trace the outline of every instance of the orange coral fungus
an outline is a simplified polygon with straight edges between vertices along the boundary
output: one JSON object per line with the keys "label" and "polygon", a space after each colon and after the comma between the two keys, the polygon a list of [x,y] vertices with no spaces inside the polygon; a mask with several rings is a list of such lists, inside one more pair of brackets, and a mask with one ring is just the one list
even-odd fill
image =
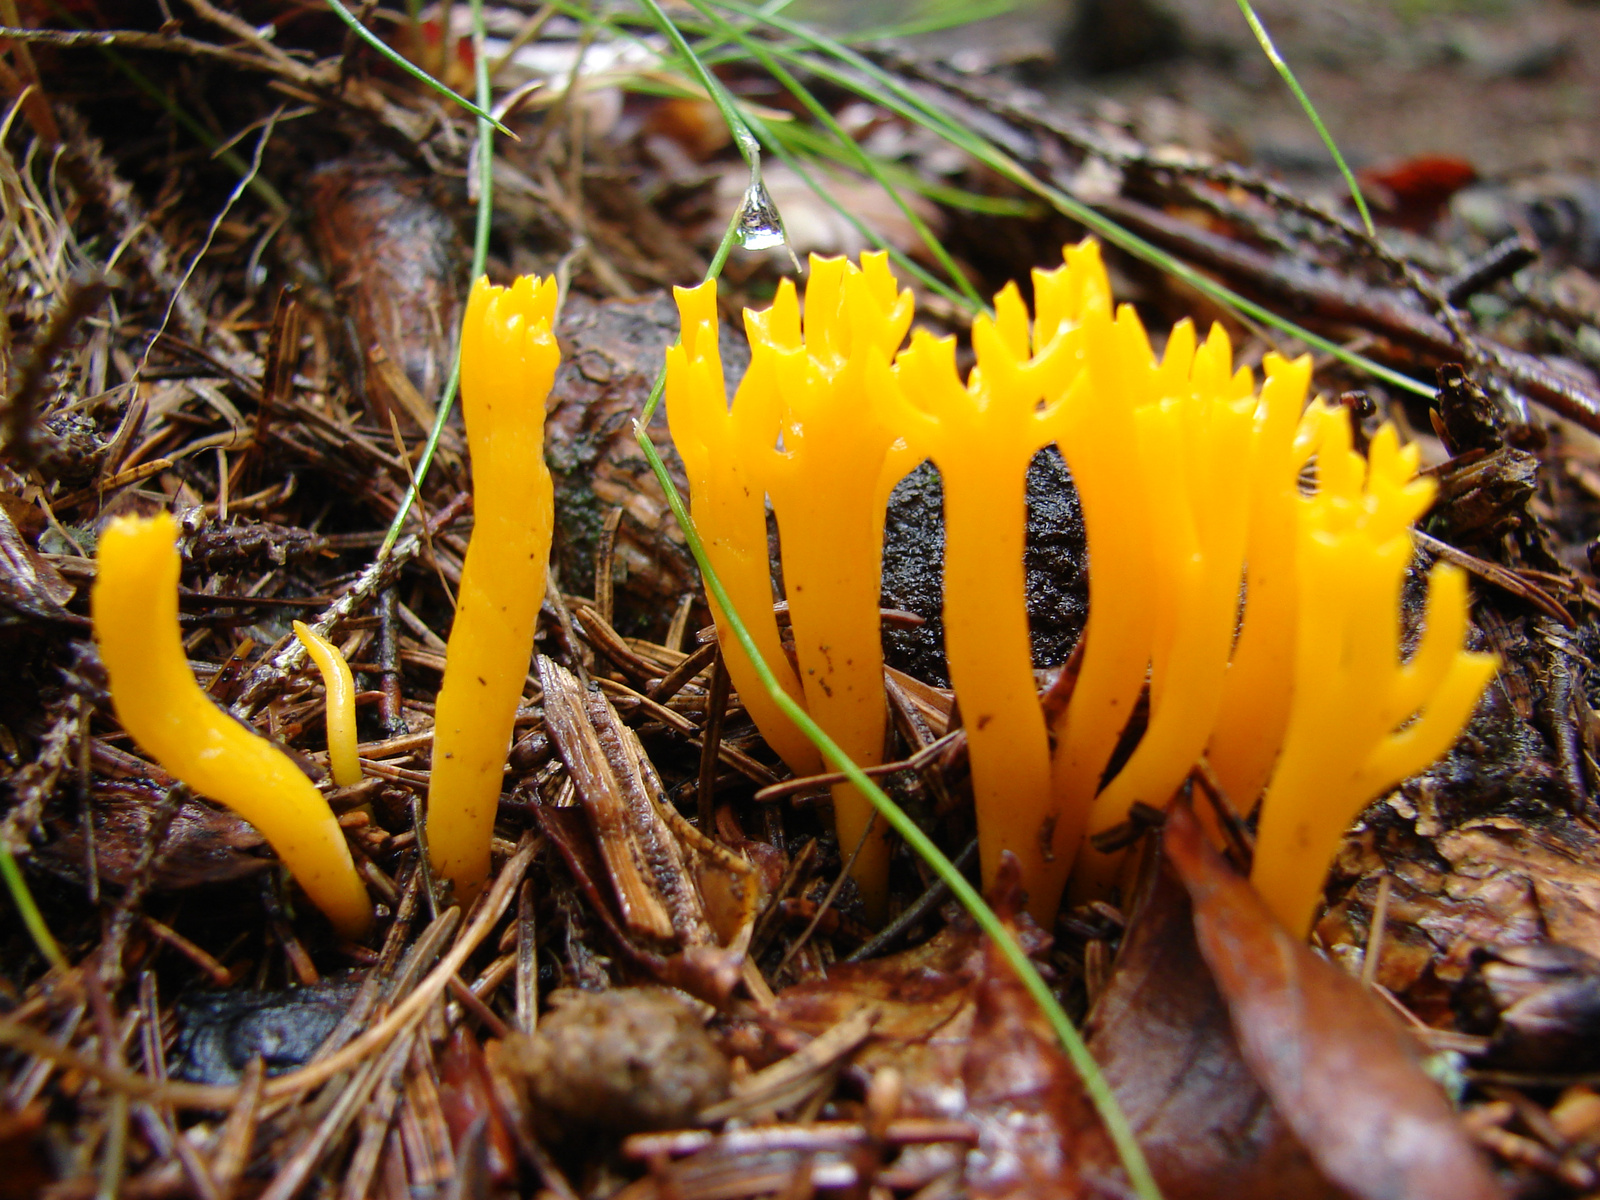
{"label": "orange coral fungus", "polygon": [[[1255,877],[1285,922],[1302,929],[1339,833],[1364,802],[1443,752],[1493,671],[1493,659],[1463,652],[1467,594],[1459,574],[1436,569],[1422,649],[1403,665],[1397,651],[1399,586],[1411,552],[1408,528],[1430,498],[1390,428],[1375,438],[1370,466],[1350,450],[1348,426],[1317,405],[1302,420],[1311,363],[1266,355],[1260,389],[1218,327],[1201,343],[1187,321],[1174,328],[1159,359],[1132,308],[1115,309],[1097,244],[1082,242],[1059,270],[1034,273],[1035,321],[1013,287],[972,328],[975,368],[961,380],[953,341],[919,333],[896,355],[912,314],[880,255],[850,264],[814,258],[803,330],[793,285],[784,283],[771,310],[745,314],[753,363],[730,408],[723,387],[711,289],[680,293],[685,342],[669,356],[667,404],[713,564],[782,683],[859,763],[879,762],[884,726],[877,610],[883,510],[889,489],[917,459],[932,458],[944,482],[946,653],[964,721],[986,879],[1008,849],[1018,855],[1035,917],[1051,920],[1075,861],[1086,893],[1110,882],[1117,860],[1081,845],[1125,819],[1135,801],[1163,807],[1204,753],[1235,800],[1246,808],[1266,789]],[[1025,475],[1033,454],[1057,442],[1081,499],[1089,553],[1089,614],[1070,697],[1047,725],[1033,676],[1024,591]],[[724,635],[730,669],[751,715],[795,771],[813,770],[816,757],[760,691],[752,670]],[[790,668],[772,615],[765,502],[777,513],[800,672]],[[868,816],[852,790],[835,789],[842,845],[847,854]],[[870,844],[856,873],[871,904],[882,898],[881,852]],[[1148,700],[1143,728],[1118,770],[1110,767],[1142,694]],[[1297,478],[1316,453],[1318,491],[1303,497]],[[1319,808],[1313,785],[1331,793]]]}

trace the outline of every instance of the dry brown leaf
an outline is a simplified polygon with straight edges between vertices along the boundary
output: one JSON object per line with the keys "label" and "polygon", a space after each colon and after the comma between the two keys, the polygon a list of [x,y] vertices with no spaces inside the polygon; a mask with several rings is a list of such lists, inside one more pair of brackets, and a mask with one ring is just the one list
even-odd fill
{"label": "dry brown leaf", "polygon": [[1163,847],[1190,896],[1199,948],[1226,1003],[1244,1060],[1324,1174],[1362,1200],[1499,1200],[1505,1196],[1437,1086],[1423,1072],[1404,1033],[1355,980],[1314,953],[1275,923],[1255,890],[1212,849],[1191,810],[1180,803],[1168,813]]}
{"label": "dry brown leaf", "polygon": [[1098,999],[1088,1021],[1090,1043],[1145,1154],[1165,1200],[1203,1200],[1226,1195],[1231,1200],[1318,1200],[1344,1195],[1320,1175],[1243,1061],[1222,999],[1199,952],[1188,897],[1169,867],[1151,868],[1106,989]]}

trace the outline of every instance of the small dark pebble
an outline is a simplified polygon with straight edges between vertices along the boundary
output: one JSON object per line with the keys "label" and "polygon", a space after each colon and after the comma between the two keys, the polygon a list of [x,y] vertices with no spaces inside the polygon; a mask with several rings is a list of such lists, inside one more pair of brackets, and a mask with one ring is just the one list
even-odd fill
{"label": "small dark pebble", "polygon": [[282,1074],[305,1065],[347,1010],[359,986],[351,980],[339,980],[278,992],[228,992],[190,995],[175,1004],[178,1029],[168,1068],[173,1077],[191,1082],[224,1086],[236,1083],[252,1058],[261,1056],[268,1075]]}

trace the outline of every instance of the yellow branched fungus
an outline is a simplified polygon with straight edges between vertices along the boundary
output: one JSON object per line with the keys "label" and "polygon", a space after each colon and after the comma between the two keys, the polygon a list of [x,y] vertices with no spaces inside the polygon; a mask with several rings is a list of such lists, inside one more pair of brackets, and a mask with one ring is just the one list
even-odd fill
{"label": "yellow branched fungus", "polygon": [[[696,517],[731,597],[785,685],[860,763],[878,762],[883,734],[882,687],[858,671],[879,669],[877,609],[884,502],[891,487],[920,458],[934,460],[945,487],[945,648],[966,731],[986,880],[1006,849],[1019,854],[1034,916],[1050,921],[1075,861],[1086,890],[1108,882],[1115,860],[1083,847],[1086,837],[1123,821],[1136,801],[1163,807],[1203,754],[1242,808],[1266,791],[1254,878],[1287,925],[1304,930],[1337,838],[1362,805],[1447,749],[1494,669],[1493,657],[1463,652],[1468,598],[1459,572],[1433,571],[1424,638],[1409,663],[1398,657],[1398,594],[1411,554],[1409,527],[1432,496],[1389,427],[1374,440],[1370,464],[1352,451],[1345,415],[1305,403],[1311,364],[1267,355],[1260,390],[1218,327],[1201,344],[1187,321],[1174,328],[1159,360],[1131,307],[1115,310],[1096,244],[1068,247],[1062,269],[1034,274],[1036,321],[1011,287],[973,325],[974,370],[961,381],[953,342],[919,333],[896,355],[912,313],[880,256],[849,264],[813,258],[804,329],[790,284],[766,313],[746,313],[753,363],[730,408],[723,387],[711,285],[680,295],[685,341],[669,355],[667,394],[674,437],[689,468]],[[1024,592],[1025,474],[1032,455],[1054,441],[1065,458],[1082,504],[1090,564],[1089,615],[1072,695],[1048,731],[1033,679]],[[813,770],[815,758],[769,704],[725,635],[732,675],[752,716],[795,771]],[[764,501],[776,511],[801,675],[789,670],[771,610]],[[1126,762],[1106,778],[1141,694],[1148,698],[1145,726]],[[842,843],[866,820],[843,789],[836,793]],[[1315,455],[1318,490],[1303,497],[1297,478]]]}
{"label": "yellow branched fungus", "polygon": [[[785,280],[771,308],[745,315],[753,362],[729,409],[715,356],[715,315],[695,308],[714,293],[679,293],[687,330],[697,316],[695,338],[669,357],[667,402],[674,435],[689,467],[695,512],[734,510],[737,539],[724,539],[714,517],[707,526],[715,566],[721,553],[753,605],[747,610],[730,589],[730,596],[761,643],[774,644],[764,502],[770,498],[778,527],[787,598],[799,669],[797,698],[855,761],[870,765],[882,761],[886,716],[879,608],[883,516],[889,490],[916,462],[900,449],[884,397],[895,389],[890,363],[913,318],[911,294],[899,290],[882,254],[863,256],[862,266],[813,257],[803,322],[793,284]],[[882,821],[868,838],[872,809],[851,785],[832,789],[842,852],[859,851],[852,871],[870,915],[881,914],[886,895],[889,846]],[[729,655],[730,673],[758,724],[766,707],[744,663]],[[729,475],[708,489],[706,475]],[[799,737],[778,722],[779,738]]]}
{"label": "yellow branched fungus", "polygon": [[[1143,388],[1101,386],[1099,361],[1090,362],[1082,394],[1097,406],[1128,398],[1135,440],[1113,485],[1125,504],[1128,491],[1139,491],[1146,522],[1144,578],[1119,581],[1144,593],[1137,601],[1101,585],[1096,556],[1108,537],[1126,539],[1131,530],[1089,527],[1091,633],[1085,648],[1085,669],[1099,649],[1091,628],[1097,601],[1116,609],[1130,603],[1141,607],[1146,621],[1138,637],[1142,653],[1120,644],[1111,651],[1127,667],[1143,658],[1148,664],[1148,712],[1145,729],[1130,758],[1096,796],[1096,780],[1080,775],[1058,796],[1066,813],[1087,812],[1090,837],[1124,820],[1135,801],[1162,807],[1212,739],[1229,699],[1228,730],[1253,716],[1277,678],[1258,657],[1273,647],[1270,623],[1283,609],[1271,586],[1249,591],[1251,518],[1294,483],[1293,433],[1309,377],[1309,363],[1266,358],[1266,383],[1258,396],[1249,370],[1233,371],[1231,346],[1219,327],[1199,347],[1187,321],[1174,328],[1158,367],[1130,309],[1118,314],[1119,336],[1096,338],[1094,317],[1085,334],[1121,351],[1116,379],[1140,378]],[[1081,676],[1066,713],[1068,741],[1073,720],[1109,706]],[[1115,862],[1102,855],[1079,856],[1079,887],[1086,892],[1105,882]],[[1082,443],[1068,428],[1061,443],[1070,466]],[[1272,556],[1266,553],[1255,573],[1264,580],[1275,579]],[[1107,761],[1097,755],[1080,766],[1103,773]],[[1129,678],[1123,674],[1115,708],[1126,702]],[[1098,480],[1078,486],[1086,506]],[[1245,581],[1243,625],[1239,625],[1241,581]],[[1239,628],[1253,631],[1235,646]],[[1237,659],[1239,647],[1251,650],[1248,659]]]}
{"label": "yellow branched fungus", "polygon": [[[1081,339],[1071,323],[1041,317],[1030,334],[1027,310],[1015,286],[996,296],[996,317],[978,317],[971,332],[977,364],[963,385],[955,366],[955,342],[919,332],[898,360],[902,428],[916,459],[931,458],[941,474],[944,500],[944,619],[946,656],[967,737],[984,877],[991,880],[1005,850],[1019,855],[1032,897],[1052,909],[1056,901],[1046,882],[1055,872],[1049,741],[1033,671],[1026,603],[1025,557],[1027,468],[1036,452],[1054,440],[1058,411],[1081,364]],[[1050,303],[1080,283],[1070,267],[1033,277],[1042,310],[1063,318],[1069,305]]]}
{"label": "yellow branched fungus", "polygon": [[1467,633],[1467,586],[1462,571],[1443,563],[1431,569],[1424,632],[1409,662],[1400,659],[1400,595],[1413,552],[1410,526],[1432,501],[1433,482],[1416,479],[1416,447],[1400,447],[1392,425],[1381,427],[1365,460],[1352,450],[1346,413],[1317,406],[1306,415],[1316,446],[1317,491],[1304,499],[1297,544],[1300,616],[1294,642],[1294,685],[1279,759],[1262,804],[1252,879],[1279,920],[1294,933],[1308,933],[1322,890],[1324,875],[1344,831],[1368,802],[1446,752],[1496,671],[1497,656],[1462,650]]}
{"label": "yellow branched fungus", "polygon": [[[675,289],[682,326],[681,342],[667,351],[665,395],[673,442],[683,460],[690,485],[692,514],[703,535],[707,555],[767,664],[793,699],[804,704],[804,692],[783,648],[776,622],[770,617],[774,603],[768,542],[765,481],[759,475],[779,432],[776,389],[760,377],[776,367],[770,356],[752,362],[733,404],[729,405],[720,356],[715,282],[708,282],[693,289]],[[817,774],[822,768],[817,750],[770,700],[718,607],[712,602],[724,662],[743,705],[773,749],[796,775]]]}
{"label": "yellow branched fungus", "polygon": [[187,662],[177,617],[177,593],[180,569],[176,521],[164,512],[152,518],[122,518],[111,523],[99,541],[97,578],[90,598],[95,633],[110,680],[112,702],[119,721],[140,748],[195,792],[225,805],[256,827],[310,898],[344,937],[361,938],[372,924],[372,907],[336,819],[321,793],[285,752],[220,709],[196,682]]}
{"label": "yellow branched fungus", "polygon": [[524,276],[505,289],[478,279],[470,293],[462,331],[461,394],[472,468],[475,523],[462,572],[456,616],[448,642],[444,678],[437,698],[426,829],[431,863],[439,875],[452,881],[459,901],[470,902],[488,877],[493,828],[515,717],[531,660],[536,621],[544,594],[553,523],[553,484],[543,456],[544,406],[560,357],[552,329],[557,293],[555,280]]}
{"label": "yellow branched fungus", "polygon": [[336,786],[347,787],[360,781],[362,774],[357,749],[355,690],[352,673],[344,656],[334,644],[299,620],[292,624],[294,634],[322,675],[326,694],[326,724],[330,773]]}

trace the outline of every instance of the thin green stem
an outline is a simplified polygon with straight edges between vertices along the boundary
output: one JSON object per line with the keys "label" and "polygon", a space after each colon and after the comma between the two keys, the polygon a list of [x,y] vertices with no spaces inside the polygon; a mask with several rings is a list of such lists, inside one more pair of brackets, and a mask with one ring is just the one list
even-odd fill
{"label": "thin green stem", "polygon": [[921,217],[910,205],[876,160],[849,137],[824,105],[759,42],[713,11],[706,0],[689,0],[693,7],[760,62],[763,68],[800,101],[816,120],[833,135],[840,147],[853,159],[856,166],[869,175],[890,198],[949,277],[972,304],[981,308],[985,302],[971,282],[955,263],[942,243],[932,232]]}
{"label": "thin green stem", "polygon": [[[770,22],[783,33],[821,53],[822,57],[783,50],[792,63],[836,85],[866,96],[891,111],[940,135],[1003,177],[1043,199],[1113,245],[1182,280],[1206,296],[1399,389],[1431,398],[1435,389],[1305,329],[1219,283],[1039,178],[1026,168],[850,48],[799,23],[775,15]],[[738,0],[714,0],[718,8],[744,15],[750,10]]]}
{"label": "thin green stem", "polygon": [[1358,182],[1320,116],[1289,66],[1279,53],[1267,30],[1259,19],[1249,0],[1237,0],[1238,7],[1266,56],[1294,95],[1311,122],[1333,159],[1345,181],[1368,235],[1376,237],[1374,224]]}
{"label": "thin green stem", "polygon": [[67,969],[69,963],[49,929],[33,898],[21,871],[8,845],[0,838],[0,875],[31,937],[41,954],[53,967],[63,970]]}
{"label": "thin green stem", "polygon": [[[759,177],[760,145],[740,114],[732,97],[724,86],[712,73],[688,42],[679,28],[661,8],[657,0],[640,0],[641,4],[697,77],[728,128],[742,157],[751,168],[753,178]],[[771,14],[758,15],[758,19],[770,19]]]}
{"label": "thin green stem", "polygon": [[[326,0],[331,9],[365,43],[389,62],[439,94],[444,96],[507,136],[515,138],[514,134],[491,115],[483,98],[476,104],[468,100],[394,50],[363,25],[356,15],[339,0]],[[479,38],[479,30],[474,30],[475,41]]]}
{"label": "thin green stem", "polygon": [[[439,401],[434,422],[408,488],[382,543],[377,558],[381,562],[389,555],[418,496],[453,408],[459,386],[461,365],[458,330],[457,346],[450,373]],[[470,279],[476,280],[485,273],[493,210],[493,130],[502,127],[489,116],[481,114],[478,118],[477,159],[478,198]],[[485,34],[483,0],[471,0],[475,70],[478,111],[487,113],[491,102],[491,87],[484,44]]]}
{"label": "thin green stem", "polygon": [[895,265],[931,292],[970,312],[977,312],[987,306],[975,305],[963,294],[930,272],[868,225],[853,211],[836,198],[831,191],[815,178],[805,164],[790,149],[785,140],[788,133],[798,132],[792,128],[780,134],[775,126],[769,126],[753,113],[745,113],[752,129],[771,152],[794,172],[818,198],[855,229],[863,238],[877,249],[886,251]]}

